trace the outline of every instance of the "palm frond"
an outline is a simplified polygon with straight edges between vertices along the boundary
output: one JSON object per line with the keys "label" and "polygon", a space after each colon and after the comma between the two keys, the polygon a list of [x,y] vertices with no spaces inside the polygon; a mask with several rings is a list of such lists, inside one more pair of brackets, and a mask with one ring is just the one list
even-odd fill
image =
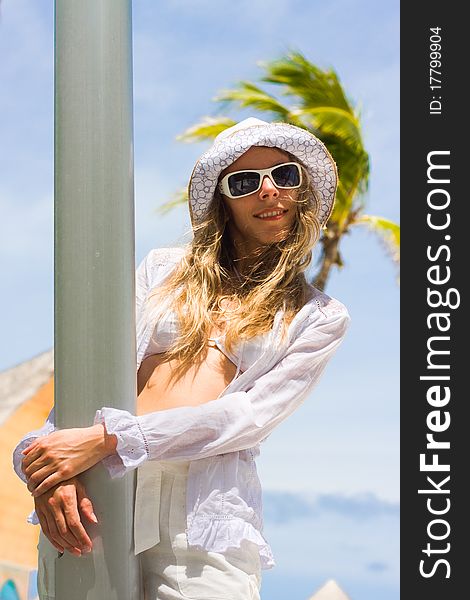
{"label": "palm frond", "polygon": [[175,139],[186,142],[199,142],[213,139],[220,133],[226,129],[236,124],[236,121],[227,117],[213,117],[205,116],[200,122],[189,128],[175,138]]}
{"label": "palm frond", "polygon": [[340,108],[332,106],[319,106],[317,107],[303,108],[298,111],[299,116],[308,128],[318,132],[319,135],[327,135],[334,136],[340,140],[354,151],[359,152],[363,150],[363,145],[359,122],[356,116],[352,113]]}
{"label": "palm frond", "polygon": [[363,147],[359,148],[355,151],[344,143],[341,139],[333,135],[324,135],[320,137],[332,155],[337,165],[339,178],[335,207],[332,217],[335,220],[342,226],[346,223],[349,213],[356,210],[364,204],[364,197],[368,190],[370,170],[369,156]]}
{"label": "palm frond", "polygon": [[387,250],[393,261],[398,264],[400,263],[400,225],[382,217],[367,215],[362,215],[354,221],[354,224],[364,224],[372,231],[378,235],[380,239],[384,242]]}
{"label": "palm frond", "polygon": [[345,94],[337,74],[333,69],[323,70],[306,59],[303,54],[297,51],[290,51],[285,57],[273,61],[257,63],[268,72],[261,80],[265,82],[282,86],[282,94],[294,96],[300,99],[302,106],[306,108],[318,106],[333,106],[344,110],[353,113],[353,109]]}
{"label": "palm frond", "polygon": [[181,188],[173,194],[170,200],[166,201],[155,209],[155,213],[163,215],[171,211],[174,207],[186,204],[188,201],[188,192],[187,188]]}
{"label": "palm frond", "polygon": [[221,103],[226,106],[235,104],[242,108],[251,108],[261,112],[271,112],[278,120],[289,122],[296,124],[297,118],[287,107],[283,105],[273,96],[269,94],[251,82],[241,81],[234,88],[230,89],[221,90],[218,95],[213,100]]}

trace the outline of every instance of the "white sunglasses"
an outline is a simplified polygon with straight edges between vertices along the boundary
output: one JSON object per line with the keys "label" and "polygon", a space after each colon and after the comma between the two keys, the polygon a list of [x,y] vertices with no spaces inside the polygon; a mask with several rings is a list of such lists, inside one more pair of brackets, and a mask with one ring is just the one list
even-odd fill
{"label": "white sunglasses", "polygon": [[295,162],[286,162],[266,169],[254,170],[243,170],[230,173],[224,176],[218,184],[219,191],[226,196],[233,199],[243,197],[256,192],[260,189],[265,176],[268,176],[275,186],[282,189],[295,189],[301,186],[302,180],[302,172],[299,164]]}

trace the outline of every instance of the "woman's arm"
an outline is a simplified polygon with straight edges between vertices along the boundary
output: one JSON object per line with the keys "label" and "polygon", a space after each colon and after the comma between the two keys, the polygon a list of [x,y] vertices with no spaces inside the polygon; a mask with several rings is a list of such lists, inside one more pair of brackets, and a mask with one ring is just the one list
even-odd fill
{"label": "woman's arm", "polygon": [[13,466],[14,470],[18,476],[23,482],[28,483],[27,478],[22,469],[22,463],[24,456],[22,452],[37,439],[42,436],[45,436],[55,431],[56,431],[55,423],[54,406],[48,416],[43,426],[39,429],[26,433],[18,443],[13,452]]}
{"label": "woman's arm", "polygon": [[115,436],[107,434],[105,427],[101,423],[88,427],[58,430],[34,441],[23,452],[22,470],[27,479],[28,487],[34,497],[39,496],[60,482],[71,478],[87,470],[115,451],[117,441]]}
{"label": "woman's arm", "polygon": [[[28,433],[22,438],[13,451],[13,466],[16,473],[27,485],[31,492],[41,482],[36,475],[36,480],[31,486],[27,476],[22,469],[26,466],[30,466],[32,462],[31,460],[24,462],[25,456],[24,451],[35,442],[38,438],[49,435],[57,430],[55,424],[54,407],[53,407],[44,425],[39,429]],[[151,278],[152,268],[156,262],[163,261],[165,255],[168,251],[164,249],[152,249],[139,264],[135,273],[136,303],[136,315],[138,316],[140,312],[146,296],[151,285]],[[100,444],[104,427],[100,425],[100,428],[95,428],[95,433],[98,433],[95,443]],[[38,470],[30,468],[28,471],[29,477]],[[107,441],[108,445],[117,440],[113,437],[112,439]],[[43,439],[43,449],[46,450],[46,445]],[[35,453],[30,459],[36,456]]]}
{"label": "woman's arm", "polygon": [[[81,519],[82,514],[90,523],[98,523],[93,511],[93,506],[82,483],[76,478],[72,478],[55,486],[46,493],[34,499],[35,510],[28,519],[33,524],[40,524],[44,534],[60,553],[66,550],[78,556],[88,548],[92,548],[92,542],[83,526]],[[56,430],[55,425],[54,409],[52,409],[44,425],[39,429],[28,433],[20,441],[13,452],[13,463],[15,472],[24,482],[28,483],[27,477],[22,470],[23,450],[40,437],[47,436]]]}
{"label": "woman's arm", "polygon": [[[201,405],[162,410],[135,417],[127,411],[106,407],[97,411],[94,424],[103,423],[116,449],[102,461],[112,477],[121,477],[147,460],[194,460],[253,447],[266,438],[278,424],[284,420],[301,405],[318,381],[327,363],[344,337],[349,321],[349,315],[343,306],[336,302],[336,307],[329,311],[317,310],[310,316],[310,322],[302,333],[292,344],[284,357],[268,372],[259,378],[248,391],[231,393]],[[59,481],[61,476],[57,466],[49,469],[46,450],[48,437],[43,440],[44,452],[39,455],[43,465],[43,473],[52,473],[38,489],[44,491]],[[68,448],[62,459],[66,463],[73,450]],[[67,469],[61,477],[71,476]]]}
{"label": "woman's arm", "polygon": [[135,416],[126,411],[106,407],[96,412],[95,423],[105,423],[108,434],[114,434],[117,439],[116,452],[103,460],[103,464],[107,467],[111,477],[121,477],[147,460],[193,460],[253,447],[266,438],[274,428],[298,408],[316,385],[326,365],[344,337],[350,320],[347,310],[340,303],[333,301],[326,307],[311,314],[309,324],[302,333],[292,344],[283,358],[268,372],[259,378],[248,391],[234,392],[204,404],[158,411],[139,416]]}

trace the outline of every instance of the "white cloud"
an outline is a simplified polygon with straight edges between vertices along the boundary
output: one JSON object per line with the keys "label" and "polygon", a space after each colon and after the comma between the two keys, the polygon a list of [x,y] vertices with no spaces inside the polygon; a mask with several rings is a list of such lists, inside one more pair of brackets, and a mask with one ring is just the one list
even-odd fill
{"label": "white cloud", "polygon": [[373,492],[363,492],[359,494],[347,495],[343,493],[306,495],[297,493],[266,491],[263,495],[264,516],[265,521],[281,525],[298,519],[311,518],[319,519],[328,514],[336,514],[350,519],[357,522],[373,519],[383,516],[390,516],[399,517],[399,504],[379,499]]}
{"label": "white cloud", "polygon": [[383,581],[397,582],[399,568],[399,535],[398,531],[399,519],[394,515],[383,515],[363,521],[356,521],[336,513],[325,513],[317,517],[303,518],[280,525],[266,522],[264,534],[272,548],[279,570],[290,576],[310,576],[312,580],[324,577],[333,577],[339,581],[349,578],[367,580],[370,576],[369,565],[373,562],[385,563],[389,568],[373,575]]}

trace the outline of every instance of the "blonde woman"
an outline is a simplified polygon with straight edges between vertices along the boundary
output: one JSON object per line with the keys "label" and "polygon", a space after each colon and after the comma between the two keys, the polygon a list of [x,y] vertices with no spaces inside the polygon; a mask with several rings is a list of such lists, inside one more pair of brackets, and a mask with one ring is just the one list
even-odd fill
{"label": "blonde woman", "polygon": [[[307,398],[346,332],[349,314],[342,304],[307,283],[304,273],[311,261],[312,251],[332,211],[337,183],[336,165],[324,145],[311,133],[286,123],[270,123],[250,118],[222,132],[195,165],[189,184],[189,207],[195,237],[187,247],[151,250],[137,269],[137,371],[138,393],[136,415],[106,406],[97,411],[93,426],[56,431],[52,412],[43,429],[25,436],[14,451],[15,470],[35,496],[35,511],[29,520],[42,526],[41,543],[56,555],[66,550],[78,555],[93,548],[82,522],[95,520],[92,504],[77,476],[101,461],[113,479],[138,468],[134,523],[135,552],[140,558],[145,600],[227,600],[260,599],[261,571],[275,566],[270,546],[263,535],[261,488],[255,462],[262,441]],[[44,598],[53,598],[51,567],[40,555],[39,578]]]}

